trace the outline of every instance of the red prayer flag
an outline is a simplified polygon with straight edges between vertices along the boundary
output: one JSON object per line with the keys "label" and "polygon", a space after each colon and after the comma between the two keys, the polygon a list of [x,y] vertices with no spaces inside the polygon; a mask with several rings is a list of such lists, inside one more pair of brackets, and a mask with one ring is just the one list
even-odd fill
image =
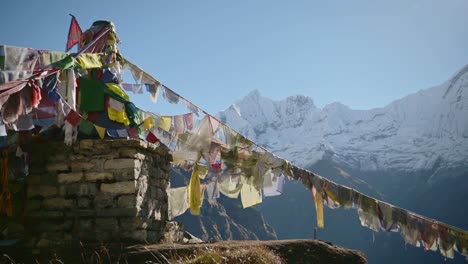
{"label": "red prayer flag", "polygon": [[128,130],[128,134],[130,138],[137,139],[139,139],[138,130],[134,127],[130,127]]}
{"label": "red prayer flag", "polygon": [[79,113],[73,110],[70,110],[70,111],[65,118],[73,127],[75,127],[80,123],[81,119],[81,117]]}
{"label": "red prayer flag", "polygon": [[150,131],[147,136],[146,139],[149,142],[154,144],[154,143],[158,142],[158,138]]}
{"label": "red prayer flag", "polygon": [[69,30],[67,43],[66,47],[66,51],[68,51],[76,44],[80,43],[82,32],[82,31],[76,19],[72,14],[72,18]]}
{"label": "red prayer flag", "polygon": [[192,129],[193,127],[193,114],[191,113],[189,113],[184,115],[183,114],[186,125],[187,130],[188,129]]}

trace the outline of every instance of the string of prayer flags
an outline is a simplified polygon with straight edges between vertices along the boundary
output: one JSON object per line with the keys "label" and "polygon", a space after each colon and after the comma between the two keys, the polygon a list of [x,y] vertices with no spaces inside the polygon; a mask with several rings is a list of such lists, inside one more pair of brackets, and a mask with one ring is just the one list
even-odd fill
{"label": "string of prayer flags", "polygon": [[103,139],[105,138],[106,130],[105,128],[99,126],[94,124],[94,126],[100,138]]}

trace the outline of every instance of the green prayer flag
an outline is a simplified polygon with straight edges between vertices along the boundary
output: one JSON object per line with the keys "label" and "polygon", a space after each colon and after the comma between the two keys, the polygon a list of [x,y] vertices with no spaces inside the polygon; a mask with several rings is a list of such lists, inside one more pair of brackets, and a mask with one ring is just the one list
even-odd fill
{"label": "green prayer flag", "polygon": [[72,56],[70,55],[59,61],[52,63],[53,66],[58,67],[63,70],[73,69],[77,66],[77,62],[75,58]]}
{"label": "green prayer flag", "polygon": [[80,83],[79,88],[80,86],[79,106],[80,110],[87,111],[105,111],[105,95],[104,90],[103,83],[97,80],[91,80],[84,77],[80,77]]}
{"label": "green prayer flag", "polygon": [[94,129],[94,125],[90,122],[88,120],[82,119],[79,125],[79,132],[85,135],[91,135],[93,133]]}

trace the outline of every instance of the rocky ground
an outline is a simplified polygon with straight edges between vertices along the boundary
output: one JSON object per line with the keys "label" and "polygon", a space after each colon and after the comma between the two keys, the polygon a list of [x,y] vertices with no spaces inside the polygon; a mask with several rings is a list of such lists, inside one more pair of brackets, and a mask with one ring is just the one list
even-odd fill
{"label": "rocky ground", "polygon": [[[187,260],[208,249],[224,251],[243,249],[262,248],[271,251],[281,259],[281,263],[367,263],[366,257],[359,251],[342,248],[325,241],[315,240],[276,240],[274,241],[225,241],[213,243],[183,244],[159,244],[137,245],[108,244],[106,245],[78,245],[60,248],[45,250],[34,250],[18,247],[0,247],[2,254],[0,258],[0,263],[176,263],[183,259]],[[211,263],[226,263],[223,261]]]}

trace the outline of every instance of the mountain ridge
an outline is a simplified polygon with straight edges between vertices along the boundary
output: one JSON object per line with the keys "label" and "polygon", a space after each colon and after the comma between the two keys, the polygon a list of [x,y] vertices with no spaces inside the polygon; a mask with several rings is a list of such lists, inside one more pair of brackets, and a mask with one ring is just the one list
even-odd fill
{"label": "mountain ridge", "polygon": [[[456,167],[468,165],[468,120],[465,116],[468,109],[468,64],[447,81],[442,84],[407,95],[382,107],[365,110],[355,110],[339,102],[334,102],[320,108],[315,105],[311,97],[300,95],[290,96],[282,100],[272,100],[262,96],[257,89],[217,115],[221,120],[274,153],[303,167],[309,167],[323,159],[331,159],[335,161],[363,171],[388,170],[407,171],[439,168],[441,171]],[[429,178],[435,182],[438,177],[437,172]]]}

